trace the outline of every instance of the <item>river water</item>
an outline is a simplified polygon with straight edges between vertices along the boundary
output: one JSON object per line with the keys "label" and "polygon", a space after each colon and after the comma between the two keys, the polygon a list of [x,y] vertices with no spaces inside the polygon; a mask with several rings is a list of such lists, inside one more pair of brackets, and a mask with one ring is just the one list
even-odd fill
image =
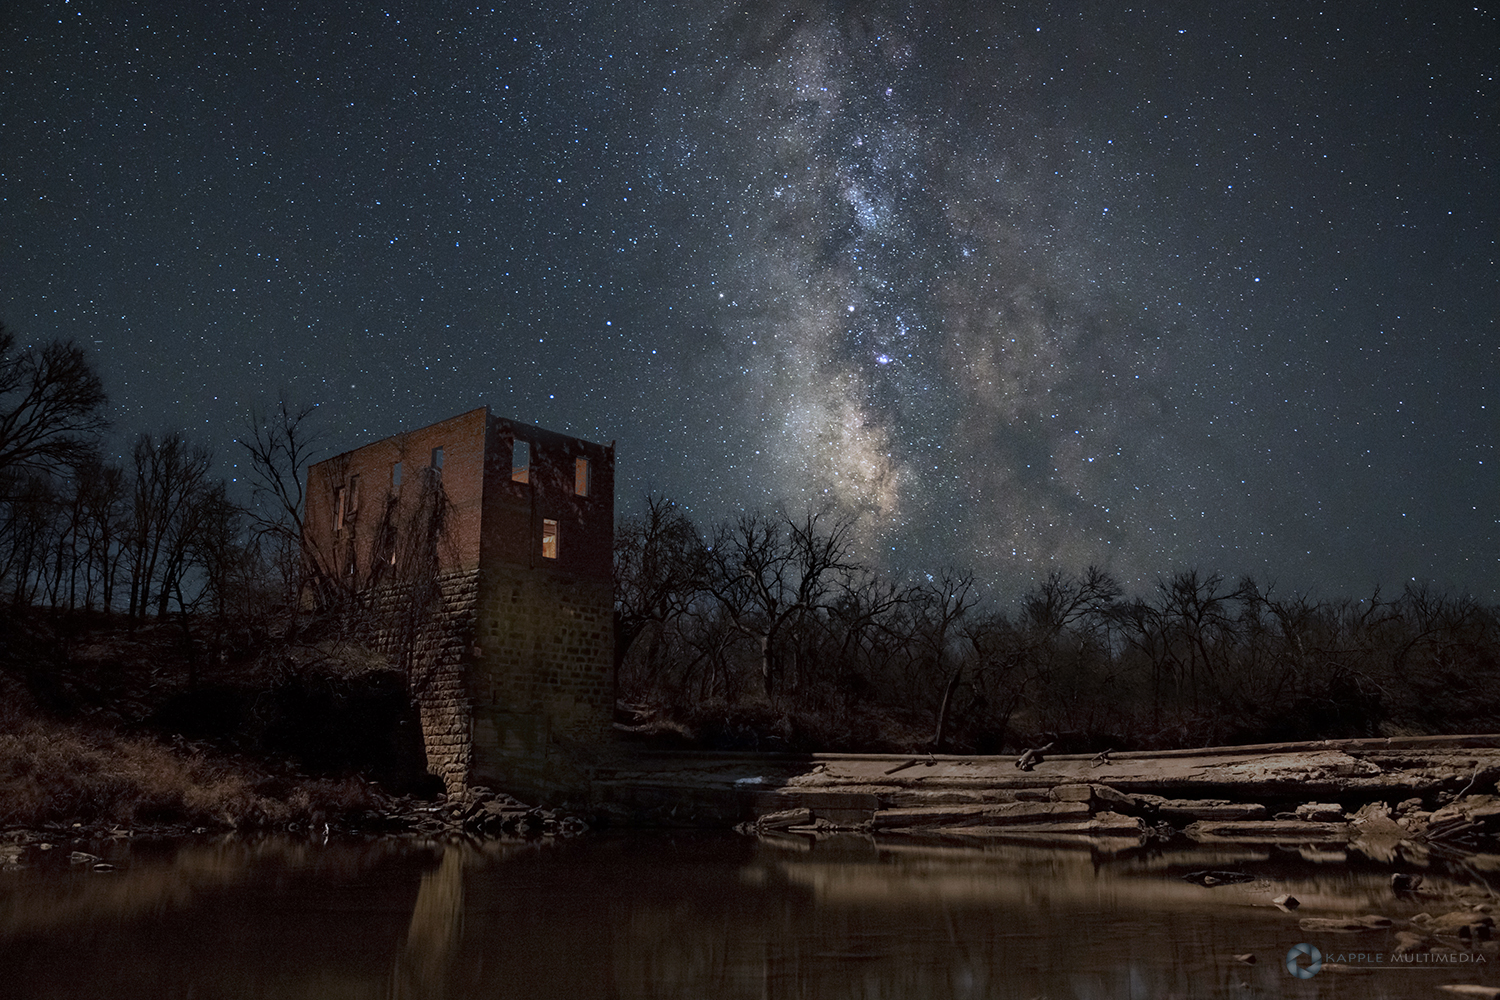
{"label": "river water", "polygon": [[[1302,930],[1300,917],[1377,913],[1396,918],[1454,910],[1458,904],[1395,898],[1388,885],[1393,865],[1311,848],[1143,849],[1108,855],[1086,848],[999,843],[980,847],[913,839],[754,839],[728,835],[589,835],[572,841],[451,846],[402,841],[316,843],[285,838],[159,843],[120,841],[90,847],[115,867],[107,872],[68,859],[73,845],[26,852],[0,875],[0,996],[35,998],[716,998],[992,998],[1351,997],[1445,997],[1441,984],[1500,984],[1500,956],[1468,949],[1437,964],[1397,964],[1392,929],[1349,935]],[[1332,963],[1375,966],[1294,979],[1283,964],[1289,948],[1306,941]],[[1500,878],[1464,862],[1431,864],[1428,882],[1479,891]],[[1254,874],[1256,881],[1205,888],[1181,878],[1202,868]],[[1269,901],[1283,892],[1300,898],[1301,910],[1289,914]]]}

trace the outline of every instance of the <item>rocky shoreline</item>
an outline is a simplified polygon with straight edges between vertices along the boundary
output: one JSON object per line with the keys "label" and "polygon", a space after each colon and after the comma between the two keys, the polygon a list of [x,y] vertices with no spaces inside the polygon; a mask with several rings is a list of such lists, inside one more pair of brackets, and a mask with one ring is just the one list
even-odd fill
{"label": "rocky shoreline", "polygon": [[[532,805],[507,794],[476,786],[463,794],[436,801],[409,796],[389,796],[375,809],[303,822],[206,827],[182,823],[149,823],[125,825],[107,822],[53,822],[0,829],[0,868],[23,866],[30,851],[43,851],[123,840],[176,840],[207,836],[280,834],[326,841],[331,838],[393,837],[445,841],[527,840],[575,837],[590,830],[590,820],[573,811]],[[86,859],[94,857],[85,851],[73,851]]]}
{"label": "rocky shoreline", "polygon": [[[739,827],[745,833],[780,832],[809,835],[849,831],[891,835],[920,834],[964,838],[1086,839],[1117,848],[1181,836],[1198,843],[1341,843],[1386,861],[1400,853],[1418,855],[1435,850],[1476,855],[1500,868],[1500,795],[1470,794],[1428,810],[1422,797],[1409,797],[1396,803],[1368,802],[1351,811],[1338,802],[1306,802],[1276,813],[1263,802],[1172,798],[1146,793],[1128,794],[1105,784],[1061,785],[1046,791],[1019,790],[1006,802],[996,793],[978,801],[875,808],[864,818],[850,797],[822,798],[820,802],[838,806],[798,806],[766,812]],[[894,802],[911,801],[911,796],[896,796]],[[778,798],[807,798],[779,792]]]}
{"label": "rocky shoreline", "polygon": [[1438,852],[1473,855],[1485,869],[1500,870],[1500,735],[1395,740],[1351,740],[1141,753],[1055,756],[1032,750],[1018,758],[872,755],[822,755],[798,760],[702,755],[650,760],[605,777],[619,799],[695,802],[711,811],[710,791],[737,798],[743,816],[741,831],[804,835],[853,830],[885,836],[941,836],[982,840],[999,837],[1085,841],[1103,849],[1119,849],[1152,840],[1180,837],[1199,843],[1344,843],[1380,860]]}
{"label": "rocky shoreline", "polygon": [[577,835],[602,822],[625,827],[738,827],[742,832],[810,837],[839,832],[984,840],[1007,838],[1083,843],[1102,850],[1121,850],[1157,839],[1181,838],[1201,844],[1274,843],[1344,845],[1379,860],[1462,854],[1484,870],[1500,870],[1500,734],[1397,740],[1353,740],[1137,753],[1053,755],[1038,747],[1016,758],[947,756],[640,753],[627,755],[592,775],[588,812],[545,808],[484,787],[436,800],[388,794],[369,784],[363,807],[341,813],[307,811],[296,822],[242,822],[226,826],[55,822],[0,831],[0,842],[23,844],[128,837],[181,837],[239,830],[298,834],[487,839]]}

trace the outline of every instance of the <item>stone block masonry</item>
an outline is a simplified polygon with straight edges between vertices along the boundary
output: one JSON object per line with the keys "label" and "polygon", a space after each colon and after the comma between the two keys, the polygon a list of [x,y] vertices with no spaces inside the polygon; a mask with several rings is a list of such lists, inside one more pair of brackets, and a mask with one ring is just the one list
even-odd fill
{"label": "stone block masonry", "polygon": [[480,576],[478,569],[442,574],[429,588],[411,584],[387,585],[374,592],[364,607],[353,613],[352,632],[403,670],[422,725],[428,770],[441,778],[450,793],[461,792],[467,783],[472,763],[471,704],[465,674],[475,631],[475,614],[478,604]]}
{"label": "stone block masonry", "polygon": [[612,589],[609,583],[586,578],[560,577],[538,580],[509,566],[486,568],[480,590],[473,650],[476,659],[467,672],[475,722],[473,772],[488,784],[545,793],[569,782],[550,779],[547,773],[569,769],[564,749],[604,744],[612,740]]}

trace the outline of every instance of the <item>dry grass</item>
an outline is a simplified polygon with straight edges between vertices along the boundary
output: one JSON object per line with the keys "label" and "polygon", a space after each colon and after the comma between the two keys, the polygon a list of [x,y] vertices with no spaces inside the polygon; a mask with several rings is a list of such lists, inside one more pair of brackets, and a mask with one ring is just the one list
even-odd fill
{"label": "dry grass", "polygon": [[380,806],[379,795],[357,779],[323,780],[277,778],[244,764],[210,756],[198,749],[170,747],[154,740],[8,714],[0,715],[0,826],[38,826],[49,823],[117,824],[121,825],[164,824],[217,827],[254,827],[332,819]]}

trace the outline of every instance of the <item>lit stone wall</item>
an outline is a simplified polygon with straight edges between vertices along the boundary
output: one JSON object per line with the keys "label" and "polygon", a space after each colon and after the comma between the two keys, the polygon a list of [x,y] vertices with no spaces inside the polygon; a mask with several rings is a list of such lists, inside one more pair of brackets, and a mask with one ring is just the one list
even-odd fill
{"label": "lit stone wall", "polygon": [[476,616],[474,655],[468,673],[474,723],[472,773],[475,782],[516,790],[552,794],[577,790],[585,751],[610,743],[612,711],[612,589],[609,581],[538,573],[519,567],[501,565],[485,569]]}

